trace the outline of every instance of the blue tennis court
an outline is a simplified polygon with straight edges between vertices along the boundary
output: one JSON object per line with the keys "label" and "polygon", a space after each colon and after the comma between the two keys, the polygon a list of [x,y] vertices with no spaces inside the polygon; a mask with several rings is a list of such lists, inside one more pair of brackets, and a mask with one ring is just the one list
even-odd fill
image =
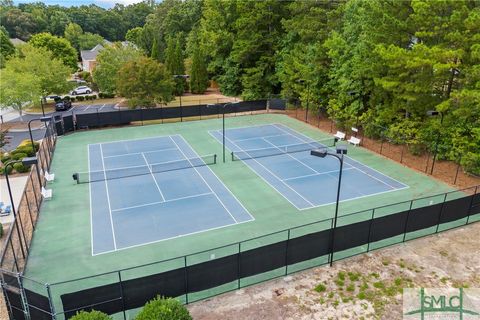
{"label": "blue tennis court", "polygon": [[[330,146],[334,138],[323,141],[316,141],[282,124],[270,124],[266,125],[226,129],[226,146],[232,152],[233,160],[241,160],[252,170],[293,205],[299,210],[303,210],[333,203],[336,201],[336,196],[338,180],[339,161],[333,157],[318,158],[310,155],[310,150]],[[349,157],[345,157],[344,164],[340,200],[345,201],[408,188],[408,186],[377,171]],[[209,131],[222,144],[222,130]]]}
{"label": "blue tennis court", "polygon": [[199,156],[181,135],[172,135],[135,140],[131,140],[94,144],[88,145],[89,159],[89,172],[76,174],[78,183],[90,182],[90,200],[92,236],[92,255],[100,254],[232,225],[253,220],[254,219],[207,165],[215,163],[216,155]]}

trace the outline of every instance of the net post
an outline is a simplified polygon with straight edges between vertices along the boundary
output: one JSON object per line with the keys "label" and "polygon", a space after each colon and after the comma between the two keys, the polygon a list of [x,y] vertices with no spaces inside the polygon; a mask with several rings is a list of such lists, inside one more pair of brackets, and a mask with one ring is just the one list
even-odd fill
{"label": "net post", "polygon": [[232,150],[231,155],[232,163],[234,160],[234,153]]}
{"label": "net post", "polygon": [[217,154],[214,154],[214,164],[218,163],[217,162]]}

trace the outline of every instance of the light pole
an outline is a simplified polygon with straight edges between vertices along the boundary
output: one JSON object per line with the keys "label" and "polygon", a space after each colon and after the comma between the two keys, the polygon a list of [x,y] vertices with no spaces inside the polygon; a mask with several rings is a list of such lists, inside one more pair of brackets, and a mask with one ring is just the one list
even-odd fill
{"label": "light pole", "polygon": [[[36,152],[35,149],[33,138],[33,136],[31,128],[31,123],[38,120],[42,122],[43,123],[45,123],[49,121],[52,121],[52,117],[50,116],[46,116],[48,117],[44,117],[32,119],[28,121],[28,127],[30,138],[31,143],[32,147],[32,150]],[[48,128],[47,129],[48,131]]]}
{"label": "light pole", "polygon": [[[38,161],[36,157],[27,157],[20,160],[13,160],[6,163],[4,169],[5,176],[10,200],[13,214],[14,218],[14,223],[16,224],[17,234],[19,238],[20,242],[22,242],[20,234],[19,226],[16,218],[17,218],[15,206],[13,197],[9,180],[8,173],[8,166],[12,166],[16,163],[21,163],[26,166],[35,164],[37,169],[37,175],[39,180],[40,186],[41,184],[40,175],[38,169],[38,164],[37,166]],[[23,245],[21,245],[21,250],[24,259],[26,257],[23,249]],[[24,233],[23,238],[26,244]],[[26,247],[26,248],[28,252],[28,248]],[[23,227],[22,232],[23,234]]]}
{"label": "light pole", "polygon": [[41,101],[39,102],[41,102],[42,116],[45,117],[44,104],[44,97],[41,97]]}
{"label": "light pole", "polygon": [[[438,150],[438,148],[440,137],[440,131],[439,129],[436,139],[434,153],[432,161],[432,165],[430,173],[432,176],[433,172],[435,163]],[[436,116],[440,115],[441,119],[440,121],[440,125],[443,125],[444,113],[439,111],[433,110],[429,110],[426,112],[427,116]]]}
{"label": "light pole", "polygon": [[214,107],[218,106],[217,105],[222,108],[222,135],[223,155],[223,160],[224,164],[226,162],[226,158],[225,149],[226,149],[225,144],[225,111],[227,107],[235,104],[237,104],[240,102],[229,102],[227,103],[222,105],[220,104],[207,104],[207,108]]}
{"label": "light pole", "polygon": [[316,157],[325,158],[327,155],[332,156],[338,159],[340,163],[339,177],[337,191],[335,212],[333,229],[331,233],[330,246],[331,250],[330,255],[330,267],[333,263],[334,245],[334,234],[336,229],[338,214],[341,185],[343,166],[344,155],[347,154],[347,147],[344,145],[340,145],[336,147],[336,153],[330,153],[327,148],[311,150],[311,155]]}
{"label": "light pole", "polygon": [[[176,79],[185,79],[185,80],[189,78],[189,75],[183,74],[185,75],[173,75],[173,78]],[[182,102],[181,97],[183,93],[182,92],[179,96],[180,104],[180,108],[182,108]],[[182,117],[181,116],[181,121],[183,121]]]}

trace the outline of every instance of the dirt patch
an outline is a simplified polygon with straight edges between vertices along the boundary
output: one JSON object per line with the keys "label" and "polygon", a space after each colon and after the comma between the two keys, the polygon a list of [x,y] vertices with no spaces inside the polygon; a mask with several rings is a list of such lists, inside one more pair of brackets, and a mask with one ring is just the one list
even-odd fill
{"label": "dirt patch", "polygon": [[355,257],[335,262],[333,267],[324,266],[297,273],[290,276],[232,292],[187,306],[195,320],[250,319],[248,320],[273,319],[389,319],[402,319],[402,288],[411,287],[480,287],[480,254],[478,254],[478,244],[480,240],[480,222],[468,226],[434,235]]}

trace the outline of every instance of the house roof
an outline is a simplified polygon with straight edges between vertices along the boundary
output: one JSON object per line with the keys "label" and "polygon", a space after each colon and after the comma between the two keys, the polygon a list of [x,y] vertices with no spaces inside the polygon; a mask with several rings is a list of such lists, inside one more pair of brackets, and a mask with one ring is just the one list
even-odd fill
{"label": "house roof", "polygon": [[12,38],[11,37],[10,42],[15,46],[21,45],[26,43],[26,42],[20,39],[16,38]]}
{"label": "house roof", "polygon": [[81,56],[82,60],[96,60],[96,57],[100,51],[104,49],[104,48],[100,43],[90,50],[81,50]]}

